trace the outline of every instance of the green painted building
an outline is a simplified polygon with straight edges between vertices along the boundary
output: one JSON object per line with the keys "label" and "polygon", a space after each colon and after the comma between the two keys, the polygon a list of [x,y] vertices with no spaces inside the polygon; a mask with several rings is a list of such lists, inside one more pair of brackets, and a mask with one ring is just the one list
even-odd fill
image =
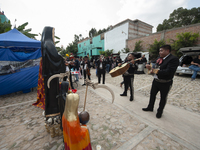
{"label": "green painted building", "polygon": [[5,16],[3,11],[1,12],[0,10],[0,15],[1,23],[8,22],[9,21],[7,17]]}
{"label": "green painted building", "polygon": [[85,57],[88,53],[90,57],[93,56],[100,55],[99,51],[104,51],[104,34],[103,34],[96,36],[92,38],[88,38],[81,41],[79,41],[78,46],[78,50],[77,55],[80,56],[84,57],[84,55]]}

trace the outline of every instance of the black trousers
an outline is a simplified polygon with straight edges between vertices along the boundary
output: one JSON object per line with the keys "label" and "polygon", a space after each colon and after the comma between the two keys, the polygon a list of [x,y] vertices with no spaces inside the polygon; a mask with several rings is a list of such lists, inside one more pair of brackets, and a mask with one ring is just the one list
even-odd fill
{"label": "black trousers", "polygon": [[97,74],[98,72],[98,83],[102,82],[101,81],[101,74],[103,77],[103,84],[105,84],[105,73],[106,73],[105,69],[98,69]]}
{"label": "black trousers", "polygon": [[[71,72],[69,77],[71,88],[74,89],[72,81],[72,79]],[[63,81],[67,81],[67,77],[66,75],[63,79]]]}
{"label": "black trousers", "polygon": [[[84,78],[85,80],[86,78],[87,72],[85,71],[87,70],[83,70]],[[88,75],[88,79],[91,80],[90,77],[90,75]]]}
{"label": "black trousers", "polygon": [[157,81],[154,78],[152,85],[150,94],[150,98],[148,108],[153,110],[154,106],[157,93],[160,91],[160,96],[161,96],[158,110],[157,111],[162,113],[164,108],[167,101],[167,97],[170,90],[172,86],[173,80],[169,82],[165,83],[161,83]]}
{"label": "black trousers", "polygon": [[134,76],[123,76],[124,80],[124,94],[127,94],[127,91],[130,86],[130,94],[131,98],[135,99],[134,98],[134,85],[133,87],[134,80]]}

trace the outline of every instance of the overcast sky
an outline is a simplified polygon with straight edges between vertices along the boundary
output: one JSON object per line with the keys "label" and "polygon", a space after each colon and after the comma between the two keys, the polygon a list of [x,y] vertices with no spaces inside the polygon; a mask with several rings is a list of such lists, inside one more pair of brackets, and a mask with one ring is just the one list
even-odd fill
{"label": "overcast sky", "polygon": [[[55,35],[61,38],[59,45],[63,45],[65,47],[74,40],[74,35],[77,34],[77,35],[82,34],[83,37],[87,37],[88,33],[91,28],[101,29],[106,28],[110,25],[114,25],[128,18],[132,20],[138,19],[149,24],[154,26],[153,32],[156,32],[156,28],[158,24],[162,22],[164,19],[168,19],[170,14],[176,9],[180,7],[190,9],[194,7],[200,7],[200,0],[0,0],[0,5],[1,11],[4,11],[5,15],[10,21],[13,26],[17,18],[16,27],[26,22],[29,22],[27,28],[32,28],[32,33],[42,33],[43,28],[46,26],[50,26],[55,27]],[[40,35],[36,38],[40,41]]]}

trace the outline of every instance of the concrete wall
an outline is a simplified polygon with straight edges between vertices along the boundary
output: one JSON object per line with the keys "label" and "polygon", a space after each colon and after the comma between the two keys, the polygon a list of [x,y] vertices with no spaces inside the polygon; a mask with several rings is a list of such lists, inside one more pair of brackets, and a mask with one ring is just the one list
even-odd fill
{"label": "concrete wall", "polygon": [[[131,50],[129,51],[133,51],[135,47],[135,43],[140,40],[143,41],[142,44],[144,51],[146,50],[147,51],[149,47],[149,44],[153,44],[155,40],[160,41],[162,39],[163,39],[167,42],[165,43],[170,44],[172,43],[169,43],[169,39],[173,39],[176,40],[176,37],[177,33],[182,33],[186,32],[197,33],[199,32],[200,34],[200,23],[199,23],[197,24],[196,24],[184,27],[176,28],[159,32],[151,34],[150,34],[147,36],[140,37],[138,38],[134,38],[127,40],[127,47]],[[196,44],[200,45],[200,37],[198,39],[198,43]]]}
{"label": "concrete wall", "polygon": [[128,22],[125,23],[119,26],[112,29],[113,30],[107,31],[104,35],[104,44],[105,50],[106,50],[110,49],[109,50],[113,49],[113,53],[119,53],[117,52],[125,48],[126,46],[126,41],[128,38]]}
{"label": "concrete wall", "polygon": [[153,26],[147,24],[141,21],[135,22],[130,21],[129,24],[129,39],[135,38],[139,36],[145,36],[149,34],[152,34],[152,28]]}

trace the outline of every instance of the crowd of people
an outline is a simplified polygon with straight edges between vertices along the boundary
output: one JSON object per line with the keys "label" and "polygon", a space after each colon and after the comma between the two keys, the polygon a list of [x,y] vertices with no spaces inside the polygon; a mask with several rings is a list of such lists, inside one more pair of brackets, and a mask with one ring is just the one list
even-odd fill
{"label": "crowd of people", "polygon": [[[110,70],[125,63],[129,63],[129,67],[127,71],[123,75],[122,73],[123,80],[120,85],[124,84],[124,92],[119,96],[127,96],[128,89],[130,92],[130,101],[134,101],[134,75],[138,68],[137,64],[143,64],[143,67],[146,67],[149,71],[149,73],[153,75],[154,81],[153,79],[150,95],[149,103],[147,107],[142,109],[144,111],[153,111],[156,97],[157,93],[160,91],[161,98],[160,101],[156,116],[157,118],[161,118],[163,113],[164,108],[167,101],[167,97],[173,83],[173,78],[177,68],[179,64],[179,59],[171,54],[171,45],[163,45],[159,51],[159,57],[151,64],[153,65],[148,64],[146,59],[144,55],[140,58],[136,60],[134,53],[129,53],[125,60],[122,63],[120,56],[114,57],[110,56],[106,57],[102,55],[89,58],[89,56],[81,57],[73,57],[73,60],[70,60],[68,56],[66,59],[66,72],[70,69],[75,70],[79,72],[76,76],[76,81],[77,81],[84,76],[84,79],[90,79],[90,67],[96,68],[96,75],[98,78],[98,83],[100,84],[102,79],[102,84],[105,84],[105,74],[110,72]],[[196,77],[196,72],[199,71],[200,61],[200,54],[197,60],[193,61],[191,65],[190,69],[194,70],[196,69],[192,77],[193,81]],[[83,86],[86,84],[84,82]]]}
{"label": "crowd of people", "polygon": [[[72,71],[77,71],[77,74],[75,74],[75,81],[78,82],[80,77],[81,78],[84,77],[84,81],[86,78],[90,80],[90,70],[91,68],[95,68],[96,70],[96,75],[98,78],[98,83],[101,83],[101,77],[102,79],[102,84],[105,84],[105,74],[110,72],[110,70],[117,66],[118,66],[119,63],[122,63],[120,56],[114,57],[110,56],[106,57],[102,55],[98,56],[92,56],[90,59],[89,55],[88,55],[84,57],[72,56],[74,55],[69,56],[67,53],[66,57],[65,62],[66,60],[65,66],[66,64],[66,71]],[[70,79],[72,90],[73,88],[72,80],[71,76],[72,76],[70,72]],[[68,78],[66,77],[63,79],[65,80]],[[85,84],[84,82],[83,87]]]}

